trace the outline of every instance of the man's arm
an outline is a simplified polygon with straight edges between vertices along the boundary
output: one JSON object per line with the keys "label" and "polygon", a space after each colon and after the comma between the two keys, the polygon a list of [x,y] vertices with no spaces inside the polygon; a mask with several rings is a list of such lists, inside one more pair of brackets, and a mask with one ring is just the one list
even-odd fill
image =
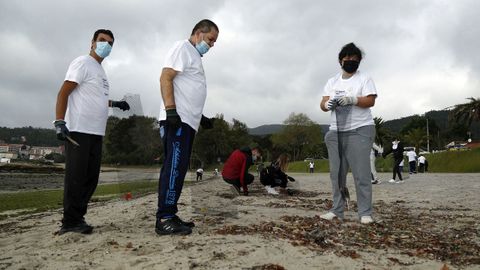
{"label": "man's arm", "polygon": [[369,95],[367,96],[357,97],[358,103],[355,105],[362,108],[366,108],[373,107],[375,104],[376,95]]}
{"label": "man's arm", "polygon": [[321,99],[320,106],[321,110],[325,112],[329,111],[327,107],[326,108],[326,103],[329,99],[331,97],[327,96],[323,96],[322,101]]}
{"label": "man's arm", "polygon": [[64,81],[64,82],[61,87],[57,96],[56,111],[56,120],[64,120],[68,103],[68,98],[70,94],[74,91],[78,84],[76,82],[68,81]]}
{"label": "man's arm", "polygon": [[166,109],[176,108],[174,96],[174,92],[173,81],[178,72],[171,68],[163,68],[162,71],[160,78],[160,87],[161,93],[165,108]]}

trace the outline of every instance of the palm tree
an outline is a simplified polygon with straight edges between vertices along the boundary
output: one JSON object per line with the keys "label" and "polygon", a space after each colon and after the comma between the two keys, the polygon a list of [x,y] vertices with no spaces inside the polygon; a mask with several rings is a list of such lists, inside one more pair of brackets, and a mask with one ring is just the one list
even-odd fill
{"label": "palm tree", "polygon": [[476,98],[471,97],[466,99],[470,100],[470,102],[462,104],[455,105],[450,115],[453,119],[454,121],[458,123],[465,124],[469,127],[470,126],[472,122],[480,121],[480,98],[474,99]]}
{"label": "palm tree", "polygon": [[417,154],[418,154],[420,146],[421,145],[426,142],[427,137],[426,134],[425,130],[422,128],[417,128],[410,130],[405,136],[405,137],[409,143],[413,143],[416,149]]}

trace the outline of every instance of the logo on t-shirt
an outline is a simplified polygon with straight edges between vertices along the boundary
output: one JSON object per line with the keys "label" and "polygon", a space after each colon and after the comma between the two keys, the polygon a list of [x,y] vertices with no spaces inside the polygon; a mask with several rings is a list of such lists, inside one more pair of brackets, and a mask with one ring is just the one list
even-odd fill
{"label": "logo on t-shirt", "polygon": [[103,87],[106,91],[104,93],[105,96],[108,96],[109,84],[107,79],[103,78],[102,79],[102,85]]}

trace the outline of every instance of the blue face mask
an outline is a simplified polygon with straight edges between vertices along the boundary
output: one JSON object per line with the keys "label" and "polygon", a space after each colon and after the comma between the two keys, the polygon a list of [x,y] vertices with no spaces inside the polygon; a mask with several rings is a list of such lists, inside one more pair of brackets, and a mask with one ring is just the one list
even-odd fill
{"label": "blue face mask", "polygon": [[112,47],[108,42],[96,42],[96,47],[95,52],[99,57],[104,58],[105,58],[110,54]]}
{"label": "blue face mask", "polygon": [[199,43],[195,45],[195,47],[202,57],[205,53],[207,53],[210,47],[202,38],[202,41]]}

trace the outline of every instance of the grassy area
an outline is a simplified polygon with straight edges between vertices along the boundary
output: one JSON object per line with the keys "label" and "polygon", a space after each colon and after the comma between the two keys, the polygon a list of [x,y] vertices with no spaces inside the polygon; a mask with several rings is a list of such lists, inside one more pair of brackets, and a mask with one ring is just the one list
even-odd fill
{"label": "grassy area", "polygon": [[[429,172],[444,173],[480,173],[480,148],[479,148],[468,151],[449,151],[426,155],[426,157],[429,163]],[[392,172],[393,160],[391,154],[385,158],[380,157],[376,159],[376,167],[378,172]],[[308,162],[298,161],[289,163],[288,172],[308,172]],[[320,160],[315,160],[315,172],[329,172],[328,160],[322,159]],[[408,165],[407,160],[405,157],[404,167],[404,171],[408,171]]]}
{"label": "grassy area", "polygon": [[[426,155],[429,165],[428,170],[429,172],[446,173],[476,173],[480,172],[480,148],[467,151],[449,151]],[[377,171],[382,172],[392,172],[393,160],[390,154],[387,158],[377,158],[376,163]],[[405,157],[404,167],[404,171],[408,171],[408,163]]]}
{"label": "grassy area", "polygon": [[[25,209],[21,214],[39,212],[51,209],[61,208],[63,199],[63,190],[44,190],[42,191],[38,191],[20,192],[0,194],[0,218],[6,218],[6,215],[2,215],[1,213],[5,211]],[[96,190],[91,201],[97,201],[108,200],[113,198],[117,198],[128,192],[131,192],[133,197],[157,191],[158,183],[157,181],[137,181],[135,182],[131,182],[107,184],[99,185]]]}
{"label": "grassy area", "polygon": [[[295,161],[297,162],[290,162],[288,168],[288,172],[292,172],[305,173],[309,172],[309,162],[299,161]],[[313,161],[315,165],[314,172],[329,172],[328,159],[317,159]]]}

